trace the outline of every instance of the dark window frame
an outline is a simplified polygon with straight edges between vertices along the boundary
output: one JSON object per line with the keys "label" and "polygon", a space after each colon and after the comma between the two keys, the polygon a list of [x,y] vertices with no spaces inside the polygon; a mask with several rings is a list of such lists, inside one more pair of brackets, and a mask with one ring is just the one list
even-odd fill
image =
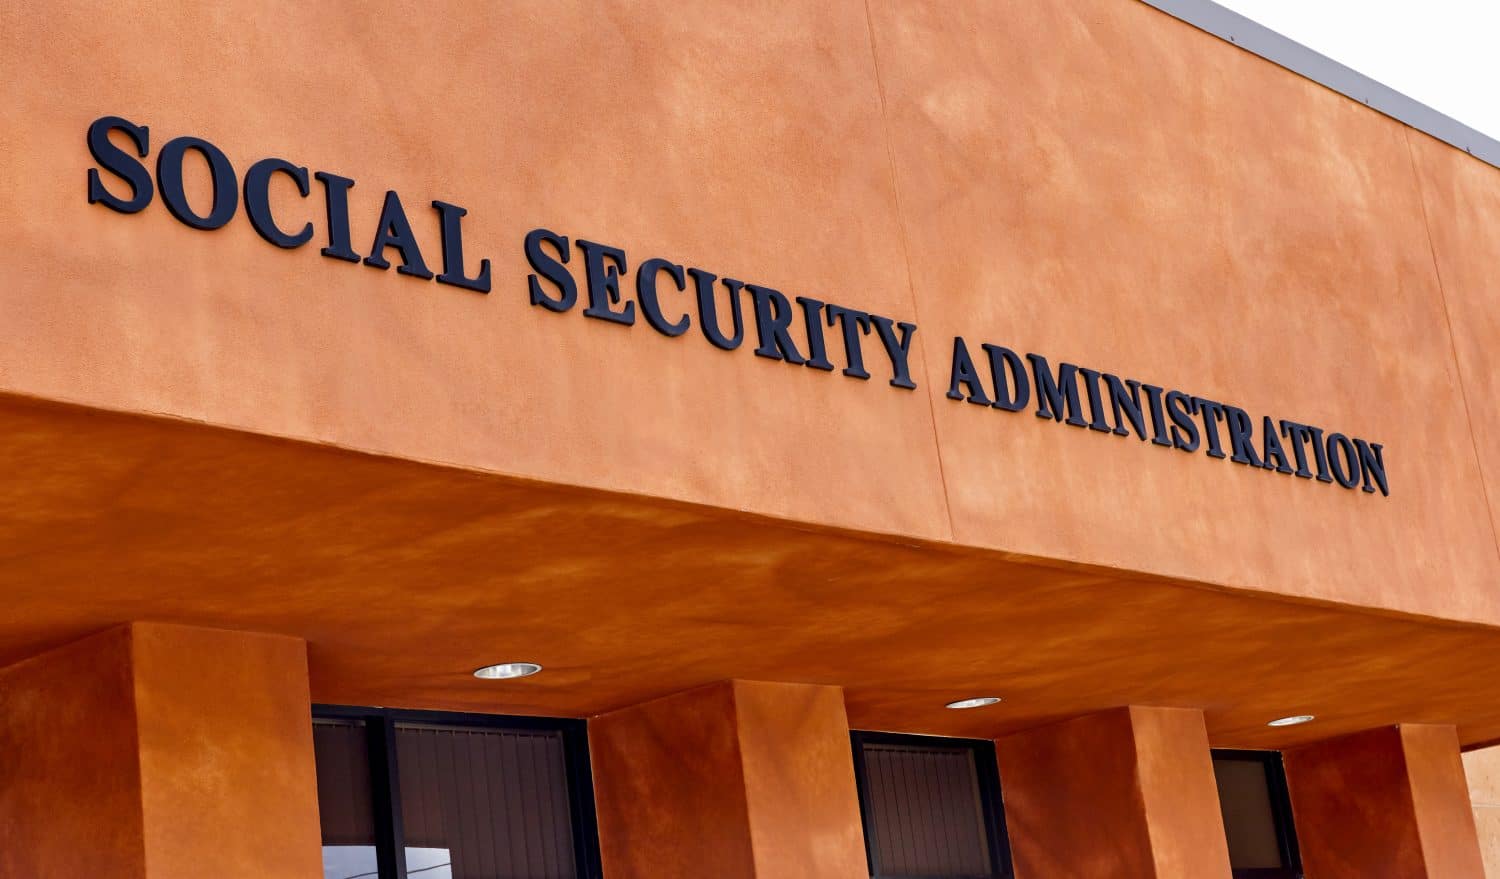
{"label": "dark window frame", "polygon": [[1003,806],[1003,797],[994,742],[990,740],[851,730],[851,741],[856,783],[869,872],[872,879],[926,879],[880,872],[874,826],[870,816],[868,782],[863,748],[867,744],[958,747],[970,749],[973,754],[983,819],[988,842],[992,871],[989,877],[962,877],[962,879],[1015,879]]}
{"label": "dark window frame", "polygon": [[1232,870],[1233,879],[1303,879],[1304,874],[1291,806],[1284,765],[1281,752],[1275,751],[1215,748],[1211,752],[1212,758],[1259,762],[1264,770],[1278,846],[1283,863],[1289,866],[1278,868],[1240,868]]}
{"label": "dark window frame", "polygon": [[564,747],[564,764],[573,834],[574,860],[578,879],[602,879],[597,821],[587,734],[587,721],[575,719],[410,710],[337,705],[316,704],[311,707],[313,720],[363,721],[368,743],[371,793],[376,837],[378,879],[407,879],[396,750],[396,728],[398,724],[423,724],[475,729],[543,730],[561,733]]}

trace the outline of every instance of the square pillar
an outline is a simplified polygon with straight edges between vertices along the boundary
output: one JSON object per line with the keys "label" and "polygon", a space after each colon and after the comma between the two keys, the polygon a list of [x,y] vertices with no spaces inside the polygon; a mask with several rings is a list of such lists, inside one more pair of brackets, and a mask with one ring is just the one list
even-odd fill
{"label": "square pillar", "polygon": [[1302,746],[1284,753],[1285,765],[1304,866],[1309,879],[1348,879],[1379,876],[1394,879],[1484,879],[1484,870],[1455,729],[1450,726],[1415,724],[1376,729]]}
{"label": "square pillar", "polygon": [[997,740],[997,752],[1004,793],[1006,818],[1017,879],[1046,879],[1050,877],[1087,877],[1097,879],[1230,879],[1231,869],[1203,713],[1192,709],[1129,707],[1106,711],[1032,729]]}
{"label": "square pillar", "polygon": [[616,879],[867,879],[868,871],[842,690],[836,687],[730,680],[599,716],[590,722],[590,740],[604,873]]}
{"label": "square pillar", "polygon": [[0,875],[45,879],[200,879],[320,879],[322,874],[305,646],[297,639],[168,625],[137,623],[113,629],[0,670],[0,862]]}

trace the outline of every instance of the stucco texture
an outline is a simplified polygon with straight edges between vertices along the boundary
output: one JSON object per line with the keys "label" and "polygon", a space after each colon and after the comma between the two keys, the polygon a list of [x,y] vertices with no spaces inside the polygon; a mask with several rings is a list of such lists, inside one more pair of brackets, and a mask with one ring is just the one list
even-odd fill
{"label": "stucco texture", "polygon": [[0,872],[1,876],[31,879],[198,879],[206,875],[231,879],[315,879],[322,875],[304,646],[295,639],[140,622],[112,629],[0,670]]}
{"label": "stucco texture", "polygon": [[[11,660],[133,618],[243,628],[307,640],[312,696],[327,700],[589,716],[720,679],[791,680],[844,687],[852,723],[989,736],[1130,702],[1201,708],[1212,742],[1274,746],[1401,721],[1453,724],[1466,744],[1499,737],[1500,566],[1486,455],[1495,336],[1488,273],[1500,172],[1141,4],[1119,0],[969,4],[839,0],[827,3],[373,4],[340,16],[306,4],[11,3],[0,8],[0,94],[14,123],[0,128],[0,225],[8,235],[0,297],[1,577],[10,612],[0,620],[0,655]],[[530,305],[523,235],[537,226],[625,248],[632,267],[653,256],[916,323],[913,392],[889,386],[873,335],[865,339],[870,381],[715,348],[693,331],[679,338]],[[957,334],[1145,380],[1385,443],[1391,497],[1367,494],[947,399],[949,345]],[[88,203],[86,129],[106,113],[151,126],[151,167],[166,140],[189,133],[217,143],[240,172],[266,155],[349,176],[354,246],[367,253],[384,191],[400,191],[429,264],[441,262],[434,198],[461,204],[468,268],[491,259],[494,288],[488,296],[318,255],[328,233],[317,186],[306,201],[282,178],[271,194],[276,217],[313,223],[313,243],[286,251],[260,240],[242,213],[215,233],[187,228],[158,201],[133,216]],[[505,658],[542,661],[546,675],[491,687],[467,677],[473,667]],[[959,718],[942,703],[992,689],[1008,696],[1002,708]],[[1315,712],[1318,728],[1268,731],[1268,718]],[[187,167],[189,199],[204,204],[208,176],[198,162]]]}
{"label": "stucco texture", "polygon": [[726,681],[596,717],[590,725],[603,864],[606,874],[631,879],[686,879],[705,875],[750,879],[863,879],[868,875],[843,698],[839,688],[749,681]]}
{"label": "stucco texture", "polygon": [[[1500,737],[1500,643],[1488,629],[1294,602],[1106,571],[1025,562],[987,551],[814,529],[713,508],[512,480],[198,426],[56,406],[17,403],[0,408],[0,455],[16,463],[15,478],[0,485],[0,504],[21,512],[0,522],[12,553],[0,574],[9,613],[0,617],[1,662],[121,621],[142,618],[294,635],[307,641],[312,696],[315,701],[584,717],[736,676],[843,686],[853,726],[985,737],[1124,703],[1201,707],[1214,744],[1277,746],[1402,721],[1455,723],[1468,744]],[[478,681],[468,673],[483,664],[518,659],[540,662],[545,673],[511,682]],[[992,692],[1007,700],[984,711],[946,711],[947,701]],[[1271,730],[1267,719],[1314,712],[1318,724]]]}
{"label": "stucco texture", "polygon": [[[9,110],[0,214],[10,235],[0,390],[105,408],[154,413],[533,479],[703,503],[803,522],[979,546],[1035,557],[1467,621],[1500,622],[1499,560],[1468,410],[1484,408],[1492,325],[1449,317],[1485,299],[1483,243],[1457,239],[1464,213],[1491,211],[1498,173],[1438,146],[1421,144],[1415,167],[1403,126],[1142,5],[1117,1],[964,5],[843,1],[818,4],[563,3],[542,7],[382,4],[342,17],[300,4],[192,6],[62,3],[0,11],[0,62]],[[917,323],[914,393],[888,387],[872,335],[870,382],[714,348],[694,332],[678,338],[529,305],[522,235],[537,226],[625,248],[632,266],[652,255]],[[84,199],[87,124],[111,112],[152,127],[154,148],[182,133],[213,140],[239,169],[272,154],[349,176],[355,247],[366,250],[385,189],[401,192],[430,263],[439,263],[434,198],[462,203],[468,262],[491,258],[496,289],[487,296],[317,256],[326,232],[318,198],[299,199],[286,179],[272,193],[277,216],[313,222],[315,243],[287,252],[259,240],[243,216],[213,234],[184,227],[157,202],[125,217]],[[954,334],[1116,372],[1385,443],[1393,495],[1387,499],[954,402],[945,397]],[[188,167],[189,198],[206,199],[205,169]]]}
{"label": "stucco texture", "polygon": [[1188,709],[1130,707],[1080,717],[1005,737],[996,742],[1000,773],[1004,785],[1006,818],[1017,879],[1070,876],[1104,879],[1229,879],[1230,863],[1202,714]]}
{"label": "stucco texture", "polygon": [[1364,879],[1368,877],[1449,877],[1453,879],[1482,879],[1485,875],[1463,766],[1453,729],[1438,725],[1417,724],[1374,729],[1289,750],[1284,756],[1289,790],[1306,875],[1323,879]]}

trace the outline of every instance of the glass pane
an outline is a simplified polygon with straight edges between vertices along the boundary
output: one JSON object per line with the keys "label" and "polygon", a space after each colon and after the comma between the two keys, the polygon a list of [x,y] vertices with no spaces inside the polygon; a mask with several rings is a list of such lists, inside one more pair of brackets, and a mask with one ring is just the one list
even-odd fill
{"label": "glass pane", "polygon": [[355,846],[323,845],[323,867],[325,879],[375,879],[378,875],[376,859],[376,851],[374,846]]}
{"label": "glass pane", "polygon": [[409,846],[405,848],[408,877],[418,876],[422,879],[453,879],[451,855],[448,849],[413,847]]}
{"label": "glass pane", "polygon": [[1213,762],[1232,867],[1236,869],[1255,868],[1278,868],[1283,866],[1265,764],[1257,759],[1215,758]]}
{"label": "glass pane", "polygon": [[974,755],[970,747],[866,743],[863,747],[867,805],[867,838],[872,836],[880,876],[921,877],[947,877],[951,879],[992,876],[993,872]]}
{"label": "glass pane", "polygon": [[399,725],[395,735],[408,873],[416,879],[575,879],[574,850],[563,738],[561,732],[412,725]]}
{"label": "glass pane", "polygon": [[318,719],[314,721],[314,744],[325,879],[371,879],[377,875],[376,855],[366,730],[362,722]]}

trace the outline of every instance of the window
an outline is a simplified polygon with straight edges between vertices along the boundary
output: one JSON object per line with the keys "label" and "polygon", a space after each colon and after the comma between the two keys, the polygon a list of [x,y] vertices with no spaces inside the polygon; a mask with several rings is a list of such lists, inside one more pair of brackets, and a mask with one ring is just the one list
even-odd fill
{"label": "window", "polygon": [[991,741],[864,732],[852,732],[854,760],[870,873],[874,879],[1010,879],[1012,874],[1004,823],[994,746]]}
{"label": "window", "polygon": [[314,739],[325,879],[595,879],[600,874],[584,721],[318,706],[314,712]]}
{"label": "window", "polygon": [[1217,750],[1213,750],[1213,763],[1234,879],[1300,879],[1302,872],[1281,755],[1274,751]]}

